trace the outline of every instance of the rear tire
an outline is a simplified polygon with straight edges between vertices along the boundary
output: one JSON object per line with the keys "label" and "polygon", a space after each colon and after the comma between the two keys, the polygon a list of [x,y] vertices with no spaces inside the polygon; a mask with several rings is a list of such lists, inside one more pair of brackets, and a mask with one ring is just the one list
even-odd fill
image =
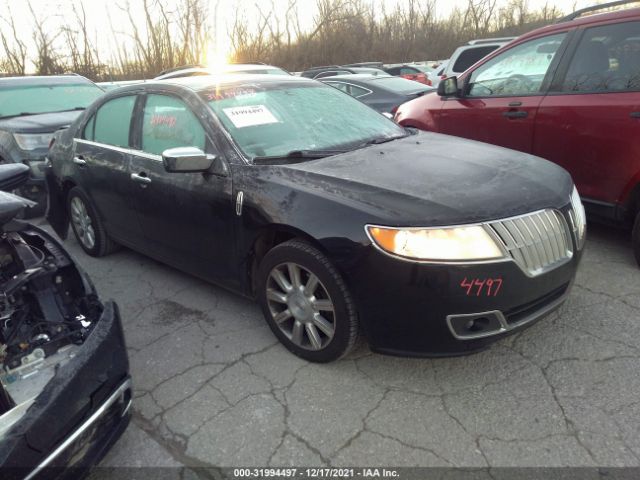
{"label": "rear tire", "polygon": [[67,210],[72,228],[76,239],[84,251],[90,256],[99,257],[107,255],[118,249],[118,244],[111,239],[106,232],[104,225],[91,201],[88,196],[81,188],[76,186],[71,189],[67,197]]}
{"label": "rear tire", "polygon": [[638,266],[640,266],[640,212],[639,210],[636,216],[634,225],[632,233],[632,242],[634,254],[637,262]]}
{"label": "rear tire", "polygon": [[355,345],[358,334],[358,321],[354,302],[342,277],[326,256],[316,248],[308,243],[300,240],[290,240],[275,247],[266,254],[260,265],[258,273],[258,299],[269,327],[285,347],[296,355],[309,361],[322,363],[334,361],[346,355]]}

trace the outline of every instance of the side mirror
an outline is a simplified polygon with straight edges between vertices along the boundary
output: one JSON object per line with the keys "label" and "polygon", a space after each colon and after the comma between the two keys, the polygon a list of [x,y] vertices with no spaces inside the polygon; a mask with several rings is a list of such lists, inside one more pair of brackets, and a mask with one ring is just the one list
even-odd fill
{"label": "side mirror", "polygon": [[11,191],[17,188],[27,181],[30,175],[30,166],[20,163],[8,163],[0,166],[0,190],[5,191]]}
{"label": "side mirror", "polygon": [[196,173],[209,171],[214,163],[219,158],[215,155],[207,155],[201,150],[195,147],[179,147],[165,150],[162,155],[163,163],[165,171],[172,173]]}
{"label": "side mirror", "polygon": [[458,86],[457,77],[453,76],[445,79],[441,81],[438,85],[438,95],[442,97],[450,97],[457,96],[459,91]]}

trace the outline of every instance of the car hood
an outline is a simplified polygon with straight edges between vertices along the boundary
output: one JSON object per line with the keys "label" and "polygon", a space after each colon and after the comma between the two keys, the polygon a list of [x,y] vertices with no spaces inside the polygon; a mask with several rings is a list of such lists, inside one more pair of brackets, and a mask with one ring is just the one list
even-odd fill
{"label": "car hood", "polygon": [[46,113],[42,114],[13,117],[5,119],[0,119],[0,130],[16,133],[46,133],[55,131],[59,129],[68,127],[83,111],[74,111]]}
{"label": "car hood", "polygon": [[519,152],[482,143],[441,134],[422,132],[403,139],[317,160],[282,166],[278,176],[292,184],[292,188],[311,190],[317,195],[358,206],[369,213],[373,221],[381,221],[388,225],[452,225],[481,222],[514,216],[547,208],[560,208],[568,204],[573,184],[571,177],[564,169],[548,161]]}

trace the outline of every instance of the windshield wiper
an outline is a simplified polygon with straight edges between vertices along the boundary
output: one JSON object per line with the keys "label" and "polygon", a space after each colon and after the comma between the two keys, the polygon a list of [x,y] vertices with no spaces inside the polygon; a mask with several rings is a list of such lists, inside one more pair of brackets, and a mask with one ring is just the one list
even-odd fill
{"label": "windshield wiper", "polygon": [[20,112],[20,113],[4,116],[0,114],[0,119],[6,119],[16,117],[25,116],[38,115],[41,113],[39,112]]}
{"label": "windshield wiper", "polygon": [[407,137],[409,134],[404,135],[397,135],[389,137],[376,137],[369,140],[361,144],[358,148],[363,148],[367,146],[381,144],[386,143]]}
{"label": "windshield wiper", "polygon": [[81,111],[86,109],[86,107],[72,107],[74,108],[65,109],[52,112],[49,113],[56,113],[72,111]]}
{"label": "windshield wiper", "polygon": [[272,162],[277,163],[284,161],[295,161],[311,159],[318,159],[343,153],[344,153],[348,150],[293,150],[283,155],[267,156],[256,156],[252,159],[254,163],[263,163],[267,164]]}

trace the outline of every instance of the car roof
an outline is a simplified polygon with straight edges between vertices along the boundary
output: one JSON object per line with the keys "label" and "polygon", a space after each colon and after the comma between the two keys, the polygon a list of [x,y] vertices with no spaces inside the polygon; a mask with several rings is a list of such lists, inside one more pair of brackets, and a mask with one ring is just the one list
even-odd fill
{"label": "car roof", "polygon": [[347,74],[335,75],[321,78],[320,81],[333,80],[342,80],[349,81],[347,80],[356,81],[364,81],[362,82],[370,81],[382,78],[394,78],[390,77],[365,73],[359,73],[357,74]]}
{"label": "car roof", "polygon": [[75,74],[65,74],[67,75],[43,76],[33,76],[11,77],[6,77],[0,78],[0,87],[15,86],[32,86],[58,84],[75,84],[80,83],[95,84],[83,76]]}
{"label": "car roof", "polygon": [[132,90],[134,91],[141,88],[152,88],[155,86],[163,86],[172,85],[184,87],[196,92],[208,89],[222,86],[243,85],[251,84],[258,85],[290,83],[294,84],[307,83],[318,83],[317,81],[307,78],[294,76],[286,74],[281,75],[267,74],[228,74],[222,73],[217,74],[187,77],[180,77],[161,80],[150,80],[144,83],[121,87],[118,91]]}
{"label": "car roof", "polygon": [[[222,72],[228,71],[239,72],[257,70],[264,70],[272,68],[282,70],[281,68],[272,65],[260,64],[227,64],[217,68]],[[161,79],[161,77],[169,77],[176,76],[177,79],[182,74],[200,73],[209,75],[216,70],[203,67],[197,67],[189,67],[182,69],[175,69],[158,75],[155,79]]]}
{"label": "car roof", "polygon": [[618,20],[622,21],[640,18],[640,7],[636,7],[610,12],[590,14],[573,19],[566,20],[562,19],[557,23],[547,26],[539,28],[518,37],[519,42],[525,39],[537,36],[541,33],[550,33],[556,31],[565,31],[570,28],[575,28],[592,24],[614,20]]}

